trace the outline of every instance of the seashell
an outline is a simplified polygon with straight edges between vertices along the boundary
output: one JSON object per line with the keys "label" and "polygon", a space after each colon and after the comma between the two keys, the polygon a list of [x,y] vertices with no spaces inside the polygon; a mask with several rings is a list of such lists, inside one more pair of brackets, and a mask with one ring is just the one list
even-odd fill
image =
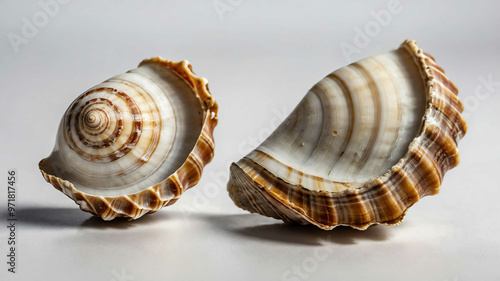
{"label": "seashell", "polygon": [[200,179],[204,166],[210,162],[214,155],[213,130],[217,123],[217,104],[209,92],[206,79],[197,77],[192,71],[191,65],[187,61],[175,62],[158,57],[142,61],[138,67],[123,74],[115,76],[93,87],[78,97],[70,106],[62,118],[57,135],[55,148],[49,157],[40,161],[39,167],[45,180],[79,204],[81,209],[94,214],[105,220],[111,220],[117,217],[136,219],[144,215],[176,202],[184,191],[195,185]]}
{"label": "seashell", "polygon": [[364,59],[331,73],[313,87],[289,116],[261,145],[239,161],[230,166],[231,175],[227,186],[230,196],[237,206],[246,210],[290,222],[315,225],[328,231],[338,225],[344,225],[363,230],[374,224],[394,225],[401,222],[408,208],[424,196],[438,193],[445,172],[458,164],[459,158],[457,143],[466,133],[466,124],[461,116],[463,105],[457,97],[458,91],[454,84],[444,75],[443,69],[436,64],[433,57],[419,49],[415,41],[405,41],[398,49],[388,53]]}

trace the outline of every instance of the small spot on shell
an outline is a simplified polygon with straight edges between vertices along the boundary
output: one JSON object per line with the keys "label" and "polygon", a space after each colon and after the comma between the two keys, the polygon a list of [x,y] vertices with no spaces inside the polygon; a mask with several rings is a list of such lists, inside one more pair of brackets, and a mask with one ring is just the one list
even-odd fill
{"label": "small spot on shell", "polygon": [[300,146],[304,146],[305,145],[303,141],[302,143],[301,141]]}
{"label": "small spot on shell", "polygon": [[332,132],[333,136],[337,136],[338,132],[335,130]]}
{"label": "small spot on shell", "polygon": [[355,152],[354,155],[355,160],[358,161],[361,159],[361,158],[358,152]]}

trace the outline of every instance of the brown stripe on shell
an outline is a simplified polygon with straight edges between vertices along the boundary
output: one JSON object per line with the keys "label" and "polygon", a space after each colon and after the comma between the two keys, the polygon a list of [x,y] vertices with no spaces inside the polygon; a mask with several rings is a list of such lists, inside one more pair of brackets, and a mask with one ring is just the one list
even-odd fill
{"label": "brown stripe on shell", "polygon": [[444,73],[435,68],[431,67],[426,68],[429,70],[430,74],[434,76],[434,79],[443,85],[453,93],[453,94],[458,95],[458,88],[448,79],[447,78]]}
{"label": "brown stripe on shell", "polygon": [[130,217],[134,217],[137,207],[130,199],[128,196],[121,196],[119,197],[112,197],[108,199],[109,205],[111,205],[122,213]]}
{"label": "brown stripe on shell", "polygon": [[[374,123],[375,124],[372,128],[372,131],[365,150],[364,150],[359,161],[363,164],[359,168],[358,173],[363,169],[367,161],[371,154],[377,139],[378,139],[380,131],[379,126],[381,122],[381,115],[380,110],[375,110]],[[381,100],[380,93],[375,80],[372,76],[369,71],[366,70],[363,66],[358,63],[354,63],[349,66],[354,68],[358,71],[362,73],[365,78],[370,82],[367,83],[372,93],[376,95],[372,97],[375,108],[381,108]]]}
{"label": "brown stripe on shell", "polygon": [[352,137],[353,132],[354,120],[355,117],[354,112],[354,107],[351,94],[348,87],[344,81],[334,73],[330,73],[327,77],[333,80],[338,83],[338,84],[342,89],[348,103],[349,124],[348,129],[347,136],[344,141],[341,147],[339,156],[335,157],[336,161],[334,161],[328,171],[332,171],[346,150],[349,143]]}
{"label": "brown stripe on shell", "polygon": [[162,201],[168,201],[169,199],[178,197],[183,193],[182,184],[177,177],[177,175],[176,175],[169,177],[169,178],[160,184],[158,191],[159,197],[160,197]]}
{"label": "brown stripe on shell", "polygon": [[436,63],[433,57],[430,55],[424,52],[423,51],[424,57],[424,61],[426,64],[427,65],[433,67],[437,69],[443,73],[444,73],[444,70],[438,65]]}
{"label": "brown stripe on shell", "polygon": [[[422,51],[423,55],[425,56],[434,62],[435,62],[435,58],[431,55],[428,53]],[[404,42],[406,43],[409,41]]]}
{"label": "brown stripe on shell", "polygon": [[398,167],[394,167],[392,171],[391,176],[386,182],[391,185],[393,189],[394,196],[401,205],[401,208],[405,207],[407,208],[416,202],[420,199],[419,193],[414,184],[414,182],[410,176],[402,169]]}
{"label": "brown stripe on shell", "polygon": [[436,83],[434,87],[436,90],[436,92],[440,92],[440,94],[436,94],[432,96],[433,101],[432,102],[433,105],[438,108],[441,109],[450,110],[445,108],[449,107],[454,109],[459,113],[463,112],[463,105],[459,99],[458,101],[458,97],[454,95],[450,92],[441,94],[441,92],[447,92],[446,88],[445,88],[441,85],[437,84]]}
{"label": "brown stripe on shell", "polygon": [[[366,192],[366,194],[370,194],[371,198],[372,210],[375,210],[373,214],[377,217],[376,220],[382,222],[395,221],[405,212],[406,206],[399,202],[396,195],[394,190],[398,188],[389,182],[391,181],[383,181],[376,179],[377,185],[369,190],[374,192]],[[365,224],[369,224],[371,220],[368,220],[363,223]]]}
{"label": "brown stripe on shell", "polygon": [[443,178],[446,171],[457,166],[459,162],[459,155],[457,146],[455,142],[451,137],[438,127],[434,125],[430,125],[425,128],[424,133],[429,140],[429,144],[426,148],[431,157],[437,165],[440,172]]}
{"label": "brown stripe on shell", "polygon": [[[162,118],[157,104],[153,102],[154,103],[146,103],[148,107],[152,105],[154,107],[149,109],[149,111],[153,116],[150,122],[154,122],[155,126],[153,128],[152,136],[146,150],[142,156],[137,159],[137,161],[142,161],[142,163],[136,163],[130,167],[129,171],[124,171],[127,173],[135,169],[149,161],[149,160],[154,153],[157,147],[160,140],[161,131],[162,123]],[[146,99],[145,96],[149,96],[150,100],[151,98],[145,89],[139,85],[132,82],[117,78],[113,78],[108,81],[119,81],[122,85],[127,86],[133,89],[141,98]],[[171,154],[169,150],[166,154],[166,157]],[[141,124],[142,127],[142,121]]]}
{"label": "brown stripe on shell", "polygon": [[[161,208],[162,202],[162,201],[158,195],[158,194],[153,191],[155,190],[150,189],[146,189],[145,191],[140,194],[136,194],[128,195],[129,199],[136,205],[136,211],[141,210],[147,209],[152,210]],[[144,205],[144,208],[139,207]],[[141,215],[143,214],[137,214],[139,215],[137,216]]]}

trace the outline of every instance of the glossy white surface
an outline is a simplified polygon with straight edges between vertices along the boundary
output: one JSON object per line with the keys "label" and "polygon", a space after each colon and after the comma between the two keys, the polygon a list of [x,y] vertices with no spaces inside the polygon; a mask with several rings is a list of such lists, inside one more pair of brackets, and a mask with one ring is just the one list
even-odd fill
{"label": "glossy white surface", "polygon": [[[7,36],[12,32],[20,35],[26,20],[33,23],[33,16],[44,10],[36,1],[3,1],[0,11],[0,75],[1,95],[0,182],[3,191],[0,195],[0,280],[199,280],[473,280],[496,280],[500,278],[500,227],[496,216],[500,212],[498,174],[500,151],[498,147],[500,94],[500,38],[494,35],[500,25],[498,14],[500,3],[492,1],[401,1],[399,6],[390,1],[379,1],[368,4],[352,1],[336,4],[331,1],[220,1],[176,1],[169,4],[158,1],[127,2],[75,1],[62,5],[20,45],[17,54]],[[311,86],[332,71],[354,61],[394,49],[406,38],[415,39],[421,48],[432,55],[458,87],[465,106],[469,130],[459,145],[461,165],[447,173],[439,195],[425,198],[410,209],[402,225],[392,227],[376,226],[364,232],[341,227],[328,232],[311,227],[285,225],[280,221],[246,213],[233,205],[226,192],[229,164],[250,152],[291,112]],[[187,59],[193,64],[195,72],[208,78],[210,89],[220,106],[220,122],[215,131],[216,155],[212,164],[208,165],[199,184],[185,193],[176,204],[134,222],[119,221],[105,222],[79,210],[75,204],[42,179],[37,162],[51,152],[60,119],[67,107],[80,93],[110,77],[135,67],[142,59],[158,55],[177,61]],[[6,170],[13,167],[18,169],[18,274],[7,273]],[[374,28],[363,45],[355,45],[356,29]],[[353,45],[358,51],[346,58],[341,46]],[[224,11],[214,9],[214,3],[233,4]],[[386,13],[377,30],[372,22]]]}

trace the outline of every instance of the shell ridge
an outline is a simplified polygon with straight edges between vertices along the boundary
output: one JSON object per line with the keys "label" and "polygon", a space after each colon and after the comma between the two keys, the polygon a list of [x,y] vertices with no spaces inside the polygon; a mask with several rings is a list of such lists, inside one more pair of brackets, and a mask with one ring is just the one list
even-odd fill
{"label": "shell ridge", "polygon": [[[371,154],[375,144],[378,138],[380,133],[379,126],[381,122],[381,115],[380,111],[375,111],[375,115],[374,117],[376,125],[372,127],[372,131],[369,138],[367,146],[368,150],[363,152],[363,155],[359,161],[363,163],[358,170],[354,177],[357,178],[359,174],[366,164],[366,162]],[[381,108],[381,96],[377,86],[375,80],[365,68],[359,63],[356,62],[350,65],[362,73],[362,76],[366,77],[368,81],[369,80],[368,84],[371,92],[375,94],[376,97],[372,97],[376,108]]]}
{"label": "shell ridge", "polygon": [[349,126],[347,138],[345,138],[341,148],[341,155],[334,161],[329,169],[329,176],[339,161],[341,156],[345,152],[353,134],[355,121],[354,109],[353,102],[353,98],[347,86],[343,80],[334,73],[330,73],[327,77],[335,81],[339,84],[342,89],[347,101],[349,110],[348,115],[349,113]]}

